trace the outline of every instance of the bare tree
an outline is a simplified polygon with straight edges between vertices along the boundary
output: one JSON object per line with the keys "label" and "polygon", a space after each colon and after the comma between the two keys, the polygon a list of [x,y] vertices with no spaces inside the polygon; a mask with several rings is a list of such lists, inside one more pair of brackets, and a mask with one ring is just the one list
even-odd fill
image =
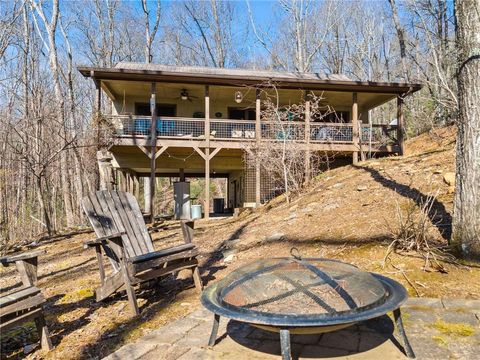
{"label": "bare tree", "polygon": [[[43,5],[35,0],[31,0],[31,4],[42,21],[48,36],[48,43],[44,40],[44,45],[48,52],[49,56],[49,64],[54,84],[54,90],[56,103],[55,106],[55,112],[58,124],[61,124],[64,129],[64,137],[67,138],[69,132],[65,127],[65,120],[64,97],[61,85],[60,73],[57,48],[56,36],[59,20],[59,0],[53,0],[50,20],[48,20],[44,10]],[[68,174],[68,160],[66,152],[60,152],[62,168],[61,174],[62,180],[62,190],[68,228],[73,226],[75,222],[70,187],[70,180]]]}
{"label": "bare tree", "polygon": [[[12,41],[15,30],[15,25],[19,17],[22,13],[23,7],[18,0],[16,0],[11,3],[5,2],[0,3],[0,59],[2,59],[6,50]],[[10,8],[10,3],[12,5]]]}
{"label": "bare tree", "polygon": [[[323,163],[328,163],[330,159],[323,154],[316,152],[305,152],[308,150],[299,146],[298,140],[304,141],[306,137],[305,116],[308,101],[309,111],[311,118],[320,121],[327,116],[335,112],[330,106],[320,104],[325,99],[322,95],[308,94],[307,98],[297,103],[283,106],[280,101],[280,94],[275,84],[267,84],[262,91],[264,99],[261,114],[262,134],[270,139],[275,139],[274,141],[268,140],[250,144],[246,148],[249,157],[257,161],[264,174],[272,184],[280,184],[288,202],[291,195],[297,193],[305,184],[305,174],[313,169],[313,177],[320,172]],[[306,170],[308,163],[315,165]],[[309,160],[306,164],[306,156],[309,156]]]}
{"label": "bare tree", "polygon": [[156,0],[156,6],[155,17],[153,23],[153,28],[151,28],[150,21],[150,15],[151,11],[148,7],[147,0],[141,0],[142,6],[143,11],[145,15],[144,17],[145,21],[145,36],[146,40],[145,49],[145,63],[151,63],[153,58],[152,51],[152,45],[156,36],[159,26],[161,14],[161,4],[160,0]]}
{"label": "bare tree", "polygon": [[[254,20],[249,2],[247,0],[247,6],[251,24],[256,39],[272,58],[273,63],[284,70],[293,70],[299,72],[309,72],[313,70],[313,66],[318,56],[323,56],[322,51],[331,30],[339,20],[336,10],[339,4],[334,1],[319,2],[307,0],[282,0],[280,4],[282,12],[280,18],[274,20],[283,25],[278,27],[274,37],[270,35],[271,28],[261,30]],[[316,20],[320,15],[322,19],[321,23]]]}
{"label": "bare tree", "polygon": [[406,47],[405,32],[403,26],[401,25],[395,0],[389,0],[390,5],[391,7],[393,20],[395,27],[398,39],[400,51],[400,55],[402,66],[403,73],[403,77],[405,81],[409,81],[408,71],[407,70]]}
{"label": "bare tree", "polygon": [[235,11],[235,7],[234,3],[214,0],[200,2],[190,1],[176,4],[173,15],[176,22],[171,26],[175,31],[180,32],[181,36],[173,37],[176,42],[177,54],[181,56],[175,60],[176,63],[194,65],[210,66],[223,68],[224,67],[231,66],[235,63],[238,50],[233,43],[235,36],[233,32],[233,24],[237,20],[234,15]]}
{"label": "bare tree", "polygon": [[465,256],[473,258],[480,259],[480,125],[480,108],[478,104],[480,97],[480,10],[480,0],[465,0],[455,2],[456,18],[456,36],[458,59],[458,88],[459,106],[456,162],[456,190],[454,203],[453,236],[452,240],[453,244],[459,247]]}

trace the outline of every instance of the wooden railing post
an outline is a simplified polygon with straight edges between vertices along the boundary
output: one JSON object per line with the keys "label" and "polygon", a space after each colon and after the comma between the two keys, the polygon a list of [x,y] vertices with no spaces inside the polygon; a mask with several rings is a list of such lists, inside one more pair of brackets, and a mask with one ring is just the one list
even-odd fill
{"label": "wooden railing post", "polygon": [[357,94],[355,91],[352,96],[352,137],[354,149],[353,154],[353,163],[354,165],[358,163],[358,157],[359,153],[358,152],[359,145],[358,112],[358,103]]}
{"label": "wooden railing post", "polygon": [[310,164],[311,156],[311,151],[310,147],[311,133],[310,124],[311,120],[310,105],[311,105],[309,100],[305,101],[305,141],[306,145],[305,156],[305,181],[307,184],[310,180],[311,176],[311,162]]}
{"label": "wooden railing post", "polygon": [[95,125],[97,129],[96,131],[96,135],[97,151],[101,149],[100,138],[100,119],[102,115],[101,102],[102,104],[101,95],[101,80],[98,80],[94,79],[96,90],[95,94],[96,94],[96,109],[95,119],[96,123]]}
{"label": "wooden railing post", "polygon": [[205,187],[204,191],[205,195],[204,212],[204,218],[208,220],[209,219],[210,203],[210,142],[210,107],[209,88],[208,84],[205,88],[205,137],[206,141],[205,156]]}
{"label": "wooden railing post", "polygon": [[260,90],[256,88],[256,121],[255,126],[256,142],[256,146],[257,150],[255,162],[255,198],[256,206],[259,206],[261,201],[261,171],[260,166],[261,168],[260,160],[258,152],[260,151],[261,139],[261,111],[260,94]]}
{"label": "wooden railing post", "polygon": [[261,110],[260,93],[260,89],[256,89],[256,117],[255,130],[257,145],[258,147],[260,140],[261,142]]}
{"label": "wooden railing post", "polygon": [[151,149],[150,153],[151,155],[150,184],[150,200],[148,204],[149,208],[147,209],[147,213],[150,214],[150,221],[153,222],[154,220],[154,200],[156,179],[155,175],[156,169],[156,156],[155,158],[157,143],[157,138],[156,119],[157,115],[156,102],[156,83],[151,83],[151,96],[150,100],[151,120],[150,137],[151,135]]}
{"label": "wooden railing post", "polygon": [[400,94],[397,98],[397,140],[399,148],[399,155],[403,155],[404,153],[404,140],[403,131],[404,125],[403,104],[403,98]]}
{"label": "wooden railing post", "polygon": [[207,84],[205,87],[205,132],[206,146],[210,148],[210,102],[209,91],[209,87]]}

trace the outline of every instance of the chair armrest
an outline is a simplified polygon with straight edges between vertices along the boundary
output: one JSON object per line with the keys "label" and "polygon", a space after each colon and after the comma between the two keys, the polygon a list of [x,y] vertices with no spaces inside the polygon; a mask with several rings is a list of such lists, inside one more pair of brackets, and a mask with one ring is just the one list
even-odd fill
{"label": "chair armrest", "polygon": [[103,244],[108,240],[122,238],[120,237],[126,233],[124,232],[121,232],[113,234],[107,236],[101,237],[94,240],[91,240],[84,242],[84,247],[85,249],[89,247],[98,246],[102,245]]}
{"label": "chair armrest", "polygon": [[46,250],[34,250],[36,251],[25,252],[20,254],[1,257],[0,258],[0,263],[4,266],[9,266],[9,265],[18,261],[30,260],[46,253]]}

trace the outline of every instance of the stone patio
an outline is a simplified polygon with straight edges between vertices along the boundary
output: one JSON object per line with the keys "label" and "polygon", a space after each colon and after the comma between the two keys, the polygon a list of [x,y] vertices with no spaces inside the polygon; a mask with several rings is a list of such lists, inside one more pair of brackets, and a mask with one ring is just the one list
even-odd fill
{"label": "stone patio", "polygon": [[[213,314],[204,309],[199,309],[186,317],[160,328],[141,338],[136,342],[124,346],[105,359],[111,360],[115,359],[148,360],[160,359],[177,360],[214,359],[280,359],[280,347],[278,334],[261,330],[243,323],[221,318],[217,342],[211,349],[207,345],[213,320]],[[480,300],[448,300],[411,298],[402,309],[407,334],[418,359],[480,359]],[[293,359],[321,359],[336,358],[357,360],[370,359],[406,359],[400,340],[390,316],[384,316],[335,332],[311,335],[291,335]]]}

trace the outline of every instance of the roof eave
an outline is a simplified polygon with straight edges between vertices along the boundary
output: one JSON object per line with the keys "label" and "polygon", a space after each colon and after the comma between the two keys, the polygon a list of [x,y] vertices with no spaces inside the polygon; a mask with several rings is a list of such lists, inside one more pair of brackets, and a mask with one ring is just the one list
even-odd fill
{"label": "roof eave", "polygon": [[78,66],[77,68],[84,77],[90,77],[100,80],[150,81],[161,82],[166,82],[189,83],[211,85],[238,86],[249,86],[269,83],[273,81],[277,84],[279,88],[301,88],[313,90],[317,89],[345,91],[373,92],[403,94],[416,92],[422,88],[422,84],[374,82],[330,80],[320,79],[296,79],[292,78],[252,76],[248,77],[244,76],[207,74],[195,73],[183,73],[163,71],[140,70],[136,70],[116,68],[103,68]]}

